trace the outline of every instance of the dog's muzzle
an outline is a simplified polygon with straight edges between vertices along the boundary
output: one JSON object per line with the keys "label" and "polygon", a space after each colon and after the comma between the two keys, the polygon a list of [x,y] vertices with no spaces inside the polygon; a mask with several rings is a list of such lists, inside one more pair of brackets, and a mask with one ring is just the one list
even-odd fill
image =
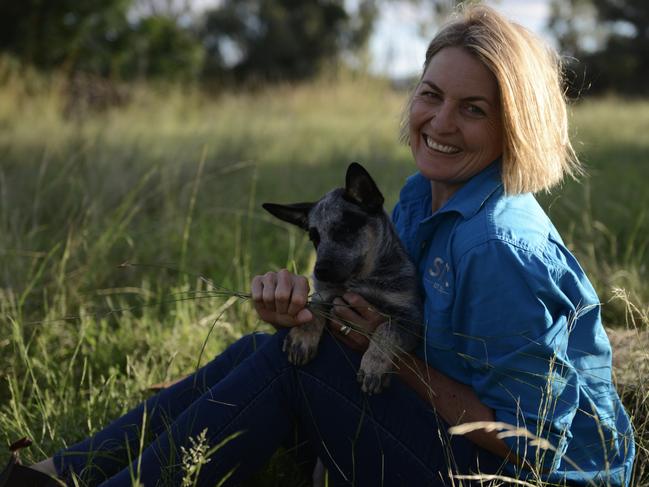
{"label": "dog's muzzle", "polygon": [[330,261],[324,261],[316,264],[314,271],[315,276],[318,281],[332,283],[341,283],[348,279],[350,273],[348,269],[337,267]]}

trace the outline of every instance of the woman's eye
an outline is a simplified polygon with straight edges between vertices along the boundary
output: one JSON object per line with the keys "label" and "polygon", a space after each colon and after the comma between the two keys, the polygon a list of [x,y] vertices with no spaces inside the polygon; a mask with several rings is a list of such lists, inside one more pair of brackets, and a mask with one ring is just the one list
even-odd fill
{"label": "woman's eye", "polygon": [[479,107],[475,105],[468,105],[467,107],[467,111],[473,115],[478,116],[485,116],[485,112]]}
{"label": "woman's eye", "polygon": [[427,90],[423,92],[422,91],[421,96],[432,99],[439,99],[440,97],[440,95],[436,92]]}

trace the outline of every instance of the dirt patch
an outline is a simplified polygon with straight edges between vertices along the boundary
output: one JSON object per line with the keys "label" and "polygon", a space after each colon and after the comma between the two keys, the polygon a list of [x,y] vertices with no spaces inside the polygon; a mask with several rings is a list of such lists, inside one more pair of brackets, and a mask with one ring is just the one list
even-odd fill
{"label": "dirt patch", "polygon": [[615,378],[618,384],[628,385],[635,384],[649,376],[649,331],[643,331],[632,329],[612,329],[605,329],[609,337],[613,351],[613,355],[612,359]]}

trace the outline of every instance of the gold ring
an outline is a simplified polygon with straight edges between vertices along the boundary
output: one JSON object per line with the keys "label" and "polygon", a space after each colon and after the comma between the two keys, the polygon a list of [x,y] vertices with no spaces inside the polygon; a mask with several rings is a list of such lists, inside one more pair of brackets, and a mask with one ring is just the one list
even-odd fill
{"label": "gold ring", "polygon": [[339,331],[346,336],[347,335],[350,333],[351,329],[352,328],[346,325],[342,325]]}

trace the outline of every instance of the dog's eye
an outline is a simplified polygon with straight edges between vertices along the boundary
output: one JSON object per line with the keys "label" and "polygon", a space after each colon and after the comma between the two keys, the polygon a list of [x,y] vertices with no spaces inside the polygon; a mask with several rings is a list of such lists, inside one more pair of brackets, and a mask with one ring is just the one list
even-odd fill
{"label": "dog's eye", "polygon": [[320,236],[316,228],[312,226],[309,230],[309,238],[313,243],[316,249],[320,241]]}

